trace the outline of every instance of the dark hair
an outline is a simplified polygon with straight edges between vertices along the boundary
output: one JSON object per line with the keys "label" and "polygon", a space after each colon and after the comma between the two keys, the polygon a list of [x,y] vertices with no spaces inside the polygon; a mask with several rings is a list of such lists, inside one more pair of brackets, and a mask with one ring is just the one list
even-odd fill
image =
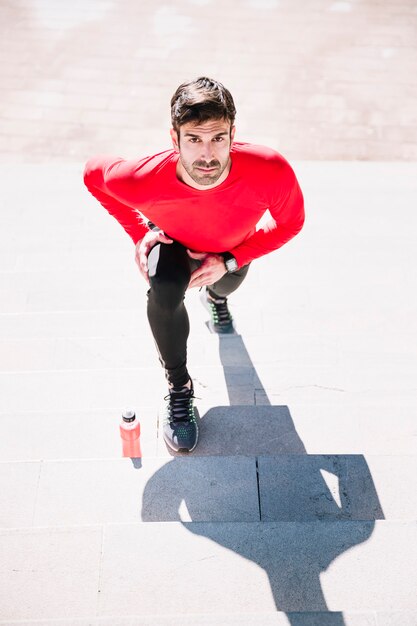
{"label": "dark hair", "polygon": [[219,82],[207,77],[200,77],[196,79],[182,84],[178,87],[171,100],[171,117],[173,129],[178,132],[180,126],[189,122],[202,123],[214,119],[216,120],[223,119],[229,120],[232,126],[233,125],[236,113],[234,102],[231,93]]}

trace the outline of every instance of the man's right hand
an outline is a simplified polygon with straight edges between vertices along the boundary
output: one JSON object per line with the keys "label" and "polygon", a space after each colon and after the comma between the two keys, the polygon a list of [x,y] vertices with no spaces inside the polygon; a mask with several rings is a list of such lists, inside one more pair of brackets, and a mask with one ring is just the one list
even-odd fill
{"label": "man's right hand", "polygon": [[137,242],[135,249],[135,260],[142,275],[149,284],[148,269],[148,256],[152,248],[158,243],[170,244],[174,241],[166,236],[163,231],[153,230],[147,233],[142,239]]}

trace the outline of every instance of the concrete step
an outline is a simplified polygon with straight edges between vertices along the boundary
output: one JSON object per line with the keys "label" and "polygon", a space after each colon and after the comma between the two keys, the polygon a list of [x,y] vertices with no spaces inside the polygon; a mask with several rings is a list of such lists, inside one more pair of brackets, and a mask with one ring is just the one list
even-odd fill
{"label": "concrete step", "polygon": [[[417,617],[414,612],[396,612],[362,611],[360,612],[296,612],[284,613],[280,612],[270,613],[257,612],[252,614],[242,613],[232,615],[228,614],[201,614],[168,616],[168,615],[143,616],[139,614],[128,617],[98,617],[66,619],[16,620],[7,621],[7,625],[32,626],[220,626],[362,626],[417,626]],[[6,624],[6,622],[0,620],[0,624]]]}
{"label": "concrete step", "polygon": [[[337,369],[325,364],[312,368],[282,365],[278,367],[258,366],[257,371],[250,367],[228,366],[205,366],[200,363],[189,363],[191,375],[195,381],[197,395],[207,406],[266,404],[284,404],[294,401],[306,403],[323,404],[336,398],[344,403],[344,396],[349,394],[358,401],[367,396],[380,405],[380,398],[390,396],[400,409],[414,391],[413,382],[414,370],[410,365],[403,377],[398,373],[387,393],[387,371],[379,379],[377,367],[365,371],[363,383],[358,374],[350,375],[345,367]],[[130,368],[108,367],[94,370],[88,369],[0,372],[0,413],[13,411],[60,410],[79,410],[119,406],[133,400],[137,407],[146,406],[162,399],[166,393],[163,373],[155,355],[153,360],[146,365]],[[391,405],[386,412],[382,409],[382,419],[392,410]]]}
{"label": "concrete step", "polygon": [[169,615],[222,614],[239,614],[256,615],[276,612],[395,612],[398,606],[405,612],[417,611],[415,588],[417,555],[417,523],[386,520],[373,522],[236,522],[228,523],[182,522],[127,524],[113,524],[98,526],[4,530],[0,532],[2,610],[2,620],[16,620],[95,617],[116,617]]}
{"label": "concrete step", "polygon": [[[93,409],[123,408],[127,405],[135,407],[141,412],[142,407],[159,406],[167,392],[166,382],[156,356],[154,362],[145,367],[127,368],[123,369],[109,368],[99,370],[81,369],[59,371],[53,370],[28,372],[0,372],[0,413],[36,411],[81,411]],[[200,399],[203,394],[206,406],[223,406],[229,404],[231,392],[234,404],[254,405],[255,397],[255,383],[252,370],[248,368],[233,368],[228,372],[226,381],[221,367],[194,368],[193,377],[196,382],[196,394]],[[202,403],[201,410],[206,410]]]}
{"label": "concrete step", "polygon": [[[295,366],[303,378],[307,378],[309,369],[318,372],[322,364],[345,373],[345,385],[349,386],[348,372],[355,367],[367,380],[371,371],[374,379],[389,375],[395,380],[395,371],[413,371],[414,348],[411,333],[387,332],[382,346],[379,337],[364,332],[322,335],[307,333],[255,333],[217,337],[210,334],[204,322],[204,311],[196,311],[199,315],[198,324],[193,325],[188,346],[188,357],[193,366],[212,366],[261,368],[259,374],[263,379],[271,369],[274,374],[278,368],[291,372]],[[44,319],[45,334],[41,337],[36,327],[36,316],[32,316],[33,327],[29,329],[30,337],[22,324],[20,338],[0,337],[1,371],[26,371],[116,368],[134,368],[156,360],[156,349],[145,315],[144,307],[139,311],[113,311],[111,316],[103,317],[97,312],[89,312],[61,318],[62,324],[58,332],[62,336],[46,336],[57,329],[48,315]],[[3,316],[1,320],[4,324],[3,333],[14,332]],[[15,316],[16,327],[26,316]]]}
{"label": "concrete step", "polygon": [[[286,298],[278,308],[267,309],[263,304],[263,297],[248,306],[248,295],[251,291],[250,284],[247,290],[233,294],[231,305],[240,332],[245,338],[249,335],[255,335],[265,342],[265,335],[272,337],[273,345],[287,337],[297,346],[297,337],[311,336],[320,339],[322,347],[326,346],[331,337],[340,342],[346,341],[351,346],[360,345],[365,350],[367,346],[372,350],[381,351],[386,341],[388,350],[395,351],[403,345],[407,338],[415,336],[417,324],[412,306],[398,309],[390,302],[385,305],[381,314],[378,310],[378,325],[375,327],[374,310],[367,310],[361,302],[355,303],[355,313],[344,303],[300,302],[299,290],[296,300]],[[120,303],[114,293],[110,309],[101,305],[101,296],[88,308],[66,310],[61,306],[59,310],[13,311],[11,305],[5,304],[9,311],[1,314],[0,338],[7,339],[58,337],[118,336],[124,333],[129,336],[138,336],[145,328],[145,302],[140,291],[139,299]],[[190,312],[192,333],[198,329],[205,312],[198,302],[194,303],[194,294],[186,300]]]}
{"label": "concrete step", "polygon": [[[319,403],[314,395],[310,392],[311,404],[294,400],[287,405],[214,405],[198,400],[197,405],[202,416],[200,441],[192,456],[208,456],[302,454],[417,455],[417,440],[413,404],[413,398],[402,398],[403,406],[395,405],[395,398],[385,394],[375,399],[374,395],[347,395],[338,402],[333,399],[327,404]],[[7,410],[0,413],[0,457],[4,462],[64,459],[98,459],[121,458],[119,423],[122,410],[128,405],[135,407],[141,423],[141,442],[143,455],[147,457],[159,456],[167,458],[171,455],[158,435],[157,423],[160,400],[166,392],[164,382],[160,380],[160,388],[147,393],[148,405],[131,372],[114,372],[114,376],[102,376],[101,385],[86,376],[86,382],[79,373],[78,385],[68,377],[52,377],[44,389],[36,386],[37,378],[32,382],[31,390],[24,386],[17,391],[21,395],[11,396]],[[19,403],[29,408],[30,401],[23,394],[42,394],[45,407],[38,403],[37,410],[17,411]],[[227,391],[223,387],[222,393],[224,401],[228,402]],[[61,408],[68,404],[77,405],[71,410]],[[197,395],[207,391],[196,385]],[[149,385],[155,385],[155,380],[147,377]],[[92,398],[102,407],[93,406]],[[85,408],[89,400],[92,406],[89,410]],[[105,398],[112,400],[105,406]]]}
{"label": "concrete step", "polygon": [[186,456],[170,458],[68,460],[0,463],[0,482],[3,486],[0,507],[0,523],[3,528],[146,522],[231,522],[258,521],[271,522],[314,521],[417,520],[417,495],[412,486],[412,479],[417,473],[417,456],[333,456],[298,454],[300,455],[211,457]]}
{"label": "concrete step", "polygon": [[[415,332],[415,303],[411,300],[412,284],[402,284],[392,283],[375,286],[374,282],[353,285],[349,292],[334,293],[337,287],[336,279],[329,279],[329,283],[322,286],[309,286],[302,282],[280,285],[278,290],[271,290],[270,295],[248,279],[232,299],[235,316],[240,333],[267,331],[288,328],[292,331],[315,332],[328,328],[332,332],[353,329],[378,333],[383,342],[383,329],[403,328],[405,332]],[[4,295],[0,304],[0,315],[60,312],[128,310],[133,308],[139,310],[145,308],[146,296],[146,285],[138,276],[137,268],[133,266],[125,270],[89,269],[67,272],[12,272],[0,273],[0,289]],[[258,300],[252,298],[253,292],[261,294]],[[387,288],[390,292],[390,299],[387,303]],[[374,327],[376,314],[378,318],[378,326]],[[271,277],[272,284],[277,281],[277,277]]]}

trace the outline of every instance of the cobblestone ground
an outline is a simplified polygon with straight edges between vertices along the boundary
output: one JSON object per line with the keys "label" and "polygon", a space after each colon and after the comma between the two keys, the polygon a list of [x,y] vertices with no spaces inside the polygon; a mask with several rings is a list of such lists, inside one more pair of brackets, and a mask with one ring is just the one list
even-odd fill
{"label": "cobblestone ground", "polygon": [[0,161],[7,162],[82,161],[97,151],[136,155],[167,148],[170,96],[181,81],[203,74],[212,75],[226,84],[234,95],[238,110],[238,139],[268,144],[292,159],[417,160],[417,4],[415,0],[176,0],[172,3],[146,0],[2,0],[0,7],[1,38],[0,125]]}

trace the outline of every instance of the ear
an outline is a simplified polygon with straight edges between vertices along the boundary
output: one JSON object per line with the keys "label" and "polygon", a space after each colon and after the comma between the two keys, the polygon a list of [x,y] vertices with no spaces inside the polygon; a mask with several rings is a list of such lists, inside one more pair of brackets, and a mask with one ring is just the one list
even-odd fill
{"label": "ear", "polygon": [[171,127],[170,132],[171,138],[174,150],[177,152],[179,152],[178,134],[177,131],[172,128]]}
{"label": "ear", "polygon": [[235,126],[232,126],[230,135],[231,137],[231,142],[233,142],[235,134],[236,128]]}

